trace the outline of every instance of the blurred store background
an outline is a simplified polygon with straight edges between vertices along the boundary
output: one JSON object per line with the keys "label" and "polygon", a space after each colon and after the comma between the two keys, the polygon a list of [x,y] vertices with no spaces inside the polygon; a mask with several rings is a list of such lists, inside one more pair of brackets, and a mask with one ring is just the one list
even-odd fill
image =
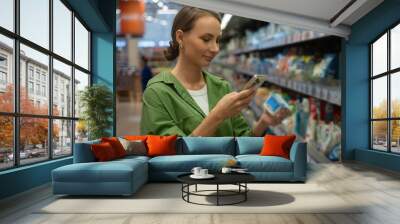
{"label": "blurred store background", "polygon": [[[264,131],[277,135],[295,134],[299,140],[306,141],[308,145],[309,161],[314,162],[327,163],[340,160],[341,156],[341,65],[341,38],[307,30],[234,16],[226,14],[221,14],[223,18],[222,26],[223,34],[221,41],[221,51],[208,69],[211,72],[222,76],[231,83],[235,90],[239,90],[254,73],[265,75],[267,79],[263,86],[259,88],[253,101],[243,113],[249,124],[253,125],[263,111],[263,103],[271,93],[280,95],[288,103],[292,114],[281,124]],[[140,134],[141,97],[147,81],[162,70],[172,68],[174,64],[164,59],[163,50],[167,47],[170,40],[170,31],[174,17],[182,6],[165,0],[138,0],[136,1],[120,1],[117,12],[118,34],[116,42],[117,54],[117,135]]]}

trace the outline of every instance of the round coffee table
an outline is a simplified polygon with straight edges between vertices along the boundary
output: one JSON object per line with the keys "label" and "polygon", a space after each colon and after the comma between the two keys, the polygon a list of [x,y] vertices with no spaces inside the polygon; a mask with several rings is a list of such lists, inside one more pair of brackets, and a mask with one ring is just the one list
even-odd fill
{"label": "round coffee table", "polygon": [[[190,177],[191,173],[186,174],[178,175],[177,180],[183,184],[181,189],[182,193],[182,199],[187,202],[190,203],[202,205],[216,205],[214,204],[207,204],[197,203],[190,200],[190,196],[216,197],[216,204],[217,206],[238,204],[247,200],[247,193],[249,190],[246,184],[255,180],[255,178],[253,175],[246,173],[231,173],[225,174],[219,173],[213,174],[215,177],[211,179],[194,179]],[[229,197],[232,196],[241,196],[239,200],[229,203],[220,203],[221,197]],[[201,185],[216,185],[216,190],[198,190],[196,186],[200,184]],[[220,189],[220,185],[234,185],[238,186],[238,190],[226,190]],[[195,191],[190,191],[190,186],[195,185]],[[206,194],[204,193],[214,192],[217,194]]]}

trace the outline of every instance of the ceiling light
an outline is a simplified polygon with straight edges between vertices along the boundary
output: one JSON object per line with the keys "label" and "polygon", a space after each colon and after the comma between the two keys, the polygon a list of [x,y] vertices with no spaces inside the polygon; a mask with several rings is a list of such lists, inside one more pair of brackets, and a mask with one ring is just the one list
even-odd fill
{"label": "ceiling light", "polygon": [[160,1],[160,2],[157,3],[157,4],[161,9],[164,5],[164,3]]}
{"label": "ceiling light", "polygon": [[221,29],[224,30],[229,22],[232,16],[231,14],[224,14],[224,15],[221,22]]}

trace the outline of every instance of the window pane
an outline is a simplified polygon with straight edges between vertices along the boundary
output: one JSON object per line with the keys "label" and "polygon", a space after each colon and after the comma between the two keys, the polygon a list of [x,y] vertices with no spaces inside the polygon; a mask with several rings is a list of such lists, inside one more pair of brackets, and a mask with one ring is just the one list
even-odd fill
{"label": "window pane", "polygon": [[372,55],[373,61],[372,60],[373,72],[373,76],[377,75],[387,71],[387,33],[380,38],[372,45],[373,49]]}
{"label": "window pane", "polygon": [[53,93],[52,91],[53,97],[53,115],[67,117],[72,117],[72,78],[71,71],[72,73],[71,67],[59,61],[54,59],[53,62]]}
{"label": "window pane", "polygon": [[373,145],[373,149],[385,151],[387,151],[387,121],[373,121],[372,124],[372,129],[373,135],[372,133]]}
{"label": "window pane", "polygon": [[373,118],[387,118],[387,77],[386,76],[373,80],[373,88],[372,90],[373,94]]}
{"label": "window pane", "polygon": [[70,120],[53,120],[53,157],[59,157],[72,154],[72,121]]}
{"label": "window pane", "polygon": [[89,86],[89,75],[80,71],[81,70],[75,69],[75,117],[80,117],[81,113],[80,100],[80,96],[81,92],[85,89],[85,87]]}
{"label": "window pane", "polygon": [[400,88],[399,90],[400,82],[400,72],[396,73],[391,75],[391,116],[394,117],[400,118]]}
{"label": "window pane", "polygon": [[53,10],[54,8],[53,15],[54,18],[53,23],[53,51],[58,54],[70,60],[71,60],[71,50],[72,42],[71,44],[72,32],[72,23],[71,25],[72,12],[59,0],[53,0]]}
{"label": "window pane", "polygon": [[400,67],[400,24],[391,30],[391,69],[394,69]]}
{"label": "window pane", "polygon": [[78,120],[80,121],[75,121],[75,143],[82,142],[84,142],[88,140],[88,129],[85,121],[83,120]]}
{"label": "window pane", "polygon": [[48,63],[49,59],[48,56],[21,44],[20,75],[21,88],[20,89],[20,108],[22,113],[29,114],[33,114],[48,115],[48,106],[49,102],[48,91]]}
{"label": "window pane", "polygon": [[393,120],[395,121],[391,121],[391,142],[392,140],[391,147],[391,151],[393,152],[400,153],[400,120]]}
{"label": "window pane", "polygon": [[20,0],[20,31],[22,36],[31,41],[43,47],[48,48],[49,44],[49,0],[34,0],[36,1],[28,0]]}
{"label": "window pane", "polygon": [[0,116],[0,166],[0,170],[3,169],[7,168],[12,167],[14,163],[13,144],[13,118],[9,116]]}
{"label": "window pane", "polygon": [[48,159],[49,158],[48,153],[48,119],[38,118],[21,117],[20,120],[20,163],[25,164],[32,163]]}
{"label": "window pane", "polygon": [[86,29],[80,22],[76,17],[75,19],[75,63],[86,69],[89,69],[89,33]]}
{"label": "window pane", "polygon": [[0,35],[0,112],[14,112],[14,88],[13,57],[13,40],[2,35]]}
{"label": "window pane", "polygon": [[0,3],[0,26],[7,29],[11,31],[14,31],[13,24],[14,11],[13,0],[1,0]]}

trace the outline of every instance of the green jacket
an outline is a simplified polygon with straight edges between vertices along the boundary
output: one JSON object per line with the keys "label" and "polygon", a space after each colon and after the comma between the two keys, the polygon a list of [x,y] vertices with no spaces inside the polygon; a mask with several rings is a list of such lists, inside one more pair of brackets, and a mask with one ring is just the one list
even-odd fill
{"label": "green jacket", "polygon": [[[189,136],[192,132],[202,121],[206,116],[201,109],[182,85],[169,71],[164,71],[152,78],[148,83],[143,95],[143,102],[141,126],[141,134],[146,135],[150,134],[157,135],[168,135]],[[232,92],[228,82],[207,72],[203,72],[207,86],[209,106],[210,112],[220,99],[226,94]],[[224,120],[217,129],[214,136],[251,136],[252,132],[241,113],[235,117]]]}

